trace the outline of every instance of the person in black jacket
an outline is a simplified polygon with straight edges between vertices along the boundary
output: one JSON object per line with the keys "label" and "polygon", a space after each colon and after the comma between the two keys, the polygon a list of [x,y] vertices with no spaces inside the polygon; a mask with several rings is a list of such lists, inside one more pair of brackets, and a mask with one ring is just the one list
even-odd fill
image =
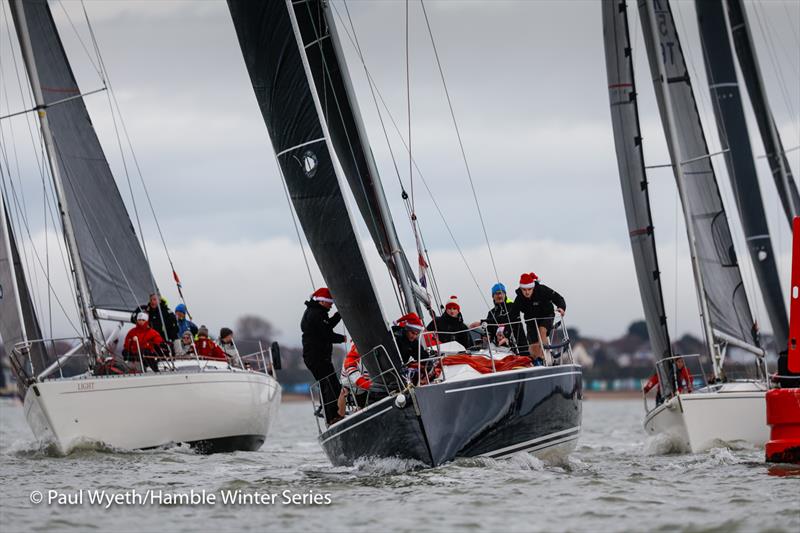
{"label": "person in black jacket", "polygon": [[506,346],[517,352],[526,342],[525,332],[521,322],[519,314],[515,309],[512,302],[507,296],[506,287],[501,283],[496,283],[492,288],[492,297],[494,306],[488,313],[486,319],[488,339],[498,346]]}
{"label": "person in black jacket", "polygon": [[133,310],[131,318],[131,323],[136,323],[136,317],[138,313],[143,312],[148,314],[150,327],[157,331],[162,338],[172,344],[175,340],[179,339],[179,329],[175,315],[169,308],[167,301],[157,293],[154,293],[149,295],[149,300],[147,304],[143,304]]}
{"label": "person in black jacket", "polygon": [[401,359],[401,362],[406,365],[412,362],[417,361],[420,349],[419,342],[419,337],[424,329],[423,323],[417,314],[412,312],[407,314],[400,318],[392,329]]}
{"label": "person in black jacket", "polygon": [[458,342],[465,348],[469,348],[474,344],[471,336],[467,330],[470,328],[464,323],[456,296],[452,296],[445,306],[445,312],[440,316],[435,318],[427,325],[426,330],[436,332],[439,343],[445,343],[454,341]]}
{"label": "person in black jacket", "polygon": [[535,273],[526,273],[521,276],[520,285],[516,292],[516,296],[513,306],[515,312],[524,317],[530,354],[534,361],[534,365],[544,365],[544,354],[539,340],[546,342],[552,329],[556,310],[563,316],[566,308],[565,300],[561,295],[552,289],[540,283]]}
{"label": "person in black jacket", "polygon": [[326,420],[329,425],[337,421],[343,416],[339,411],[337,403],[341,390],[341,385],[336,371],[332,363],[332,352],[334,343],[343,343],[347,340],[345,336],[334,332],[334,328],[342,319],[338,312],[329,317],[328,313],[334,303],[329,289],[323,287],[314,292],[309,301],[305,302],[306,309],[301,321],[303,356],[304,363],[313,375],[315,380],[319,382]]}

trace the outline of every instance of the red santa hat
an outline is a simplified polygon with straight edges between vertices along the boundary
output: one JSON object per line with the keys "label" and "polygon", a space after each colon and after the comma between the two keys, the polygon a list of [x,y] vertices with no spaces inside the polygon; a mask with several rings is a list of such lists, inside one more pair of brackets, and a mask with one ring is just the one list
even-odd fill
{"label": "red santa hat", "polygon": [[321,287],[314,292],[311,296],[314,301],[330,303],[334,303],[330,290],[326,287]]}
{"label": "red santa hat", "polygon": [[457,296],[453,295],[452,295],[449,300],[445,305],[445,309],[455,308],[456,309],[460,312],[460,305],[459,305]]}
{"label": "red santa hat", "polygon": [[416,313],[412,312],[405,315],[399,318],[397,322],[398,325],[405,328],[420,331],[424,331],[424,325],[421,319]]}
{"label": "red santa hat", "polygon": [[523,273],[520,278],[519,287],[523,289],[526,288],[534,288],[536,283],[539,279],[537,275],[531,272],[532,273]]}

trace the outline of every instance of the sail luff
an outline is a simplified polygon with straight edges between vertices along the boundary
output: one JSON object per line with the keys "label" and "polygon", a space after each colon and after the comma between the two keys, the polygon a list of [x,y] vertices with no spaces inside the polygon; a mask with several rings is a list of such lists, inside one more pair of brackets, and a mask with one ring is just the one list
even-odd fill
{"label": "sail luff", "polygon": [[639,5],[645,42],[659,109],[686,222],[686,228],[703,330],[709,354],[713,357],[715,376],[722,377],[722,353],[715,347],[716,331],[750,344],[756,343],[755,327],[739,269],[731,234],[709,153],[690,79],[669,3],[665,0],[640,0]]}
{"label": "sail luff", "polygon": [[[371,376],[378,376],[385,371],[400,369],[402,365],[382,310],[343,192],[344,181],[327,125],[311,65],[319,66],[314,34],[307,24],[299,24],[292,2],[252,2],[245,0],[229,0],[228,4],[253,88],[296,213],[315,259],[332,293],[339,311],[357,348],[362,355],[377,349],[373,357],[363,359]],[[391,385],[393,380],[387,375],[379,379]],[[306,5],[298,5],[297,10],[304,10]]]}
{"label": "sail luff", "polygon": [[[654,356],[658,359],[672,357],[672,352],[664,304],[652,216],[639,120],[638,102],[633,67],[626,0],[604,0],[602,4],[603,32],[611,116],[614,135],[621,187],[634,263],[650,341]],[[664,395],[670,394],[672,379],[664,379]]]}
{"label": "sail luff", "polygon": [[78,247],[71,215],[66,196],[60,166],[57,161],[58,156],[49,119],[28,25],[24,0],[13,0],[12,14],[16,24],[18,38],[33,94],[55,190],[67,249],[72,265],[72,274],[75,280],[77,299],[83,322],[86,326],[91,349],[99,354],[99,346],[103,339],[103,332],[91,309],[89,288]]}
{"label": "sail luff", "polygon": [[785,213],[790,227],[795,216],[800,216],[800,195],[787,158],[783,146],[769,103],[744,4],[741,0],[726,0],[728,18],[735,50],[754,112],[768,163]]}
{"label": "sail luff", "polygon": [[762,294],[777,346],[785,346],[788,341],[788,322],[781,285],[756,170],[737,76],[726,23],[723,0],[696,0],[695,5],[710,93],[722,148],[726,150],[725,159],[747,246]]}

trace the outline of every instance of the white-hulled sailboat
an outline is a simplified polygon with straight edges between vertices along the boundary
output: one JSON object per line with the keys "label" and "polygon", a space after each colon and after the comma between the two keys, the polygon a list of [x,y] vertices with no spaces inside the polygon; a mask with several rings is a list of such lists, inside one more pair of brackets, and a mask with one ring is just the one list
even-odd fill
{"label": "white-hulled sailboat", "polygon": [[[231,363],[192,357],[182,359],[166,357],[158,361],[159,372],[127,372],[111,375],[101,369],[124,324],[130,321],[130,311],[158,289],[87,112],[46,0],[11,0],[9,4],[30,83],[39,120],[69,257],[83,333],[80,338],[68,340],[72,348],[66,353],[56,353],[57,339],[43,340],[11,223],[9,196],[4,193],[0,227],[0,335],[10,356],[24,400],[25,416],[36,438],[64,455],[78,446],[95,443],[126,449],[150,448],[175,443],[188,443],[205,452],[259,449],[280,404],[281,390],[273,374],[278,360],[277,345]],[[119,323],[112,336],[105,334],[101,320]],[[11,177],[6,160],[2,189],[6,194]],[[83,369],[70,376],[77,360]],[[22,225],[25,217],[16,217]]]}
{"label": "white-hulled sailboat", "polygon": [[[764,399],[769,383],[766,361],[744,287],[727,218],[699,116],[685,60],[668,0],[639,0],[639,12],[658,103],[685,220],[703,333],[714,375],[710,379],[702,372],[701,355],[676,354],[669,340],[647,186],[627,16],[625,0],[604,0],[602,7],[609,94],[619,170],[635,265],[653,352],[658,360],[659,403],[653,408],[648,406],[643,426],[649,434],[668,434],[682,450],[698,452],[719,444],[740,441],[762,446],[768,438]],[[787,324],[786,313],[746,128],[721,0],[696,3],[714,108],[742,224],[749,249],[778,345],[786,346]],[[754,355],[753,375],[748,379],[734,379],[726,373],[726,352],[732,346]],[[701,369],[698,384],[684,384],[676,361],[683,358],[688,368]],[[727,1],[731,22],[741,4],[736,0]],[[780,188],[781,197],[791,194],[791,188]]]}

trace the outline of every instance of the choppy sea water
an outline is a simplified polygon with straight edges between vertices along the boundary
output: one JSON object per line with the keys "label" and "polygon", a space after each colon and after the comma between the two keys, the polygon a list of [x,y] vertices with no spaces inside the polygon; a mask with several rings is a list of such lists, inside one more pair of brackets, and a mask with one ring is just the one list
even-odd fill
{"label": "choppy sea water", "polygon": [[[184,447],[145,451],[85,449],[66,457],[54,457],[36,446],[19,405],[3,404],[0,410],[0,531],[195,531],[435,531],[800,531],[800,469],[767,467],[761,449],[721,447],[702,454],[669,455],[669,443],[648,440],[641,428],[641,403],[634,401],[585,401],[583,432],[577,449],[566,462],[548,465],[524,453],[501,461],[478,459],[461,460],[435,469],[421,469],[400,460],[368,461],[351,468],[332,468],[316,442],[316,426],[308,403],[285,403],[265,445],[259,452],[201,456]],[[219,498],[237,494],[260,495],[261,503],[223,504]],[[90,494],[130,499],[109,505],[89,502]],[[205,490],[206,503],[169,502],[169,497],[200,498]],[[47,503],[47,498],[76,498],[81,493],[84,503]],[[135,500],[148,498],[147,491],[161,496],[162,504]],[[31,491],[41,491],[46,502],[31,504]],[[291,497],[308,501],[316,496],[318,504],[287,503]],[[211,493],[218,498],[213,504],[207,501]]]}

